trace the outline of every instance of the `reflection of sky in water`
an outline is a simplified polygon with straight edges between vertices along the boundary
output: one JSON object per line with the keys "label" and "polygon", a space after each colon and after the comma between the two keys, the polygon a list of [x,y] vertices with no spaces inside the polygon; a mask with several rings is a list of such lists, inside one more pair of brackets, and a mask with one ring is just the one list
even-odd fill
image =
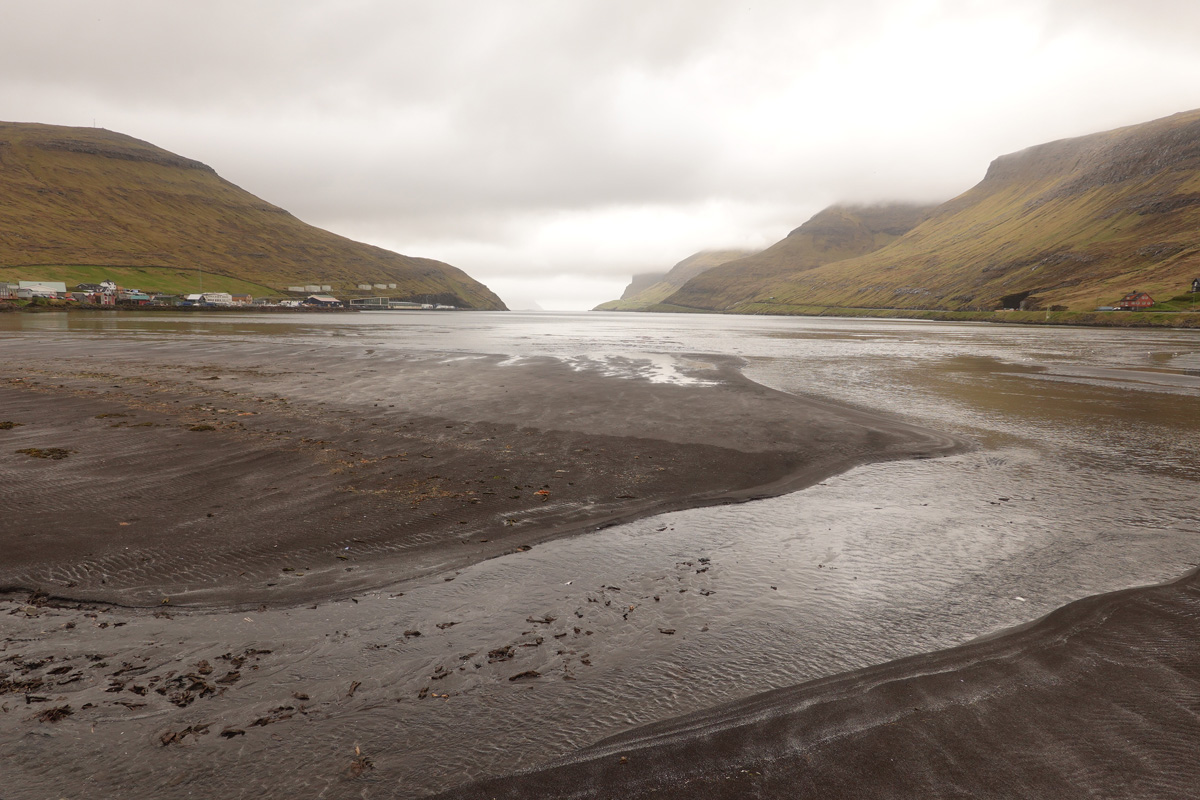
{"label": "reflection of sky in water", "polygon": [[[550,355],[625,378],[694,379],[690,352],[741,356],[749,377],[771,387],[881,411],[974,439],[980,448],[948,459],[866,465],[793,495],[741,505],[680,512],[552,543],[465,570],[454,582],[412,590],[404,618],[392,616],[385,591],[346,609],[328,625],[380,640],[407,626],[438,622],[452,609],[463,624],[380,655],[372,673],[379,682],[405,687],[450,656],[505,644],[499,631],[521,629],[528,614],[587,621],[591,667],[573,667],[577,680],[539,683],[536,698],[485,672],[444,683],[470,702],[397,707],[415,766],[404,785],[434,787],[467,775],[525,766],[629,727],[818,676],[954,644],[1030,620],[1081,596],[1176,577],[1200,563],[1200,375],[1200,331],[1121,331],[855,320],[664,315],[424,314],[174,318],[125,315],[6,315],[0,335],[127,335],[151,345],[157,336],[182,334],[252,341],[265,333],[328,347],[394,348],[459,359],[471,353],[503,354],[511,359]],[[335,685],[353,664],[325,646],[308,651],[294,669]],[[640,606],[632,624],[586,600],[603,585],[622,586],[621,601]],[[389,736],[395,718],[368,711],[342,721],[359,735]],[[550,649],[538,651],[538,669],[559,669]],[[710,559],[706,573],[696,573],[700,557]]]}

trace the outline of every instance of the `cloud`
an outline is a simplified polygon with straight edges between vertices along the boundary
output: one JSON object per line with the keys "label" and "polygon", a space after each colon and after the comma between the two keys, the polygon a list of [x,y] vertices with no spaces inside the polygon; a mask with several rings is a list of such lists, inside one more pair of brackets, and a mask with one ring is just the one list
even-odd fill
{"label": "cloud", "polygon": [[1192,79],[1200,67],[1200,6],[1167,0],[1128,3],[1073,0],[789,2],[574,0],[400,2],[307,0],[173,4],[135,0],[50,0],[9,9],[0,36],[0,97],[11,118],[74,125],[98,123],[209,163],[225,177],[314,224],[405,252],[448,260],[488,283],[518,280],[555,286],[559,304],[574,279],[579,308],[610,298],[591,294],[638,271],[665,268],[700,248],[768,244],[831,202],[947,198],[975,184],[993,157],[1044,141],[1129,124],[1200,106],[1200,92]]}

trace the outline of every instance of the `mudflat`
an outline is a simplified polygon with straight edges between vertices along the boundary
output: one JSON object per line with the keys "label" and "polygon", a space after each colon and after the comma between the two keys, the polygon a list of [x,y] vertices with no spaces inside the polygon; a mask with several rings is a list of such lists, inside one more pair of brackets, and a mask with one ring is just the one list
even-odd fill
{"label": "mudflat", "polygon": [[627,728],[605,685],[588,679],[592,664],[629,647],[630,628],[651,625],[658,640],[675,640],[671,622],[687,592],[710,593],[704,560],[681,560],[675,574],[652,578],[672,595],[566,580],[537,610],[505,576],[516,559],[539,571],[539,544],[672,509],[749,500],[794,490],[866,461],[943,455],[967,446],[960,440],[872,414],[775,392],[742,378],[734,360],[704,356],[681,360],[667,375],[652,364],[437,354],[303,345],[268,339],[73,336],[69,339],[12,338],[0,350],[0,490],[5,511],[0,517],[0,729],[5,797],[359,796],[414,797],[542,764],[589,741],[577,722],[601,714],[604,731]]}
{"label": "mudflat", "polygon": [[552,767],[460,788],[439,797],[475,798],[1016,798],[1194,798],[1200,775],[1194,755],[1200,751],[1200,680],[1195,643],[1200,633],[1200,581],[1195,573],[1176,582],[1089,597],[1071,604],[1030,625],[957,648],[897,661],[752,697],[725,706],[618,735],[566,757]]}
{"label": "mudflat", "polygon": [[744,379],[730,360],[710,355],[686,361],[675,383],[655,382],[631,362],[621,376],[605,365],[562,361],[311,347],[263,341],[213,343],[184,337],[145,344],[79,337],[66,344],[12,340],[0,352],[0,421],[12,422],[0,445],[0,474],[7,513],[0,517],[0,589],[133,606],[229,606],[286,605],[432,576],[562,535],[678,508],[739,501],[791,491],[863,462],[947,454],[962,446],[960,440],[890,419],[776,392]]}
{"label": "mudflat", "polygon": [[[950,454],[965,443],[900,422],[771,391],[742,378],[734,361],[705,355],[683,360],[667,375],[652,364],[419,353],[291,344],[270,338],[76,337],[59,340],[8,339],[0,349],[0,583],[0,789],[6,798],[247,796],[536,798],[737,797],[1193,797],[1200,744],[1197,577],[1079,600],[1030,625],[968,644],[705,706],[688,702],[688,653],[716,645],[697,606],[726,596],[705,555],[681,549],[622,587],[574,570],[567,548],[600,527],[677,508],[742,501],[797,489],[860,462]],[[678,656],[653,662],[675,672],[649,687],[630,653],[658,647]],[[536,593],[520,586],[521,576],[544,575]],[[729,681],[763,686],[761,679],[731,671]],[[732,546],[712,563],[740,557]],[[630,536],[624,557],[644,543]]]}

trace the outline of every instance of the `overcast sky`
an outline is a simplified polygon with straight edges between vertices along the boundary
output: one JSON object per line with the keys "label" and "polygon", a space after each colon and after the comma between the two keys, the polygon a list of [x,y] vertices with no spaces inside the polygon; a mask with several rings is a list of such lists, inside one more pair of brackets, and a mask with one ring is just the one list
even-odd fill
{"label": "overcast sky", "polygon": [[1200,3],[1190,0],[787,0],[724,2],[717,0],[235,0],[43,0],[7,3],[0,33],[0,119],[109,128],[212,165],[222,176],[314,225],[411,255],[437,258],[463,268],[517,308],[533,301],[548,309],[586,308],[618,296],[632,273],[665,269],[699,249],[766,247],[832,202],[948,199],[980,181],[991,158],[1041,142],[1113,128],[1200,107]]}

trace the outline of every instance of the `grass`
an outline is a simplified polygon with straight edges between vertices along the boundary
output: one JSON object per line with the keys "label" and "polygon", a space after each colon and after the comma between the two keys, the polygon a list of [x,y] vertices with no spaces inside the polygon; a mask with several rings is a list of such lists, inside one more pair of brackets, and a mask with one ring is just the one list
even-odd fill
{"label": "grass", "polygon": [[1151,312],[1195,312],[1200,310],[1200,293],[1185,293],[1167,300],[1155,302],[1148,310]]}
{"label": "grass", "polygon": [[37,265],[39,266],[0,267],[0,282],[16,282],[20,280],[52,280],[65,282],[69,290],[82,283],[97,284],[110,279],[123,287],[140,289],[146,292],[179,295],[204,291],[225,292],[233,294],[250,294],[257,297],[279,295],[279,291],[267,285],[222,275],[203,274],[198,271],[167,267],[122,267],[91,265]]}
{"label": "grass", "polygon": [[[704,273],[658,305],[736,312],[771,307],[784,314],[791,308],[902,308],[914,313],[926,308],[989,313],[1006,296],[1029,291],[1042,309],[1057,305],[1082,314],[1135,290],[1169,298],[1185,289],[1200,271],[1200,204],[1193,203],[1200,180],[1200,160],[1189,149],[1200,135],[1200,110],[1140,125],[1028,150],[999,159],[983,182],[935,210],[933,216],[895,241],[865,254],[842,253],[835,246],[814,254],[825,260],[812,264],[815,247],[800,251],[793,235],[759,255]],[[1146,153],[1155,153],[1152,171],[1144,162]],[[853,233],[851,220],[843,220],[846,237]],[[1182,310],[1179,302],[1167,310]]]}
{"label": "grass", "polygon": [[638,293],[631,298],[609,301],[597,306],[595,310],[622,311],[635,311],[644,310],[650,306],[662,301],[680,288],[663,282],[659,282]]}
{"label": "grass", "polygon": [[[1069,325],[1099,327],[1144,328],[1175,328],[1200,329],[1200,313],[1157,313],[1153,311],[1131,312],[1059,311],[970,311],[899,309],[779,305],[757,303],[739,307],[735,313],[804,316],[822,316],[950,321],[966,321],[1039,325]],[[674,310],[668,308],[654,310]]]}
{"label": "grass", "polygon": [[458,297],[460,307],[503,309],[501,299],[460,270],[438,261],[406,256],[342,237],[307,224],[220,177],[210,168],[135,139],[106,130],[0,122],[4,153],[0,168],[0,267],[6,275],[90,283],[110,269],[129,270],[129,280],[140,288],[174,292],[197,291],[200,283],[188,277],[203,269],[205,290],[245,291],[251,294],[278,294],[288,285],[327,284],[342,293],[360,283],[397,283],[394,296],[439,295]]}
{"label": "grass", "polygon": [[731,250],[713,250],[698,252],[677,263],[657,281],[630,296],[600,304],[593,310],[624,311],[643,311],[656,304],[663,302],[693,278],[706,272],[734,261],[756,255],[753,251]]}

